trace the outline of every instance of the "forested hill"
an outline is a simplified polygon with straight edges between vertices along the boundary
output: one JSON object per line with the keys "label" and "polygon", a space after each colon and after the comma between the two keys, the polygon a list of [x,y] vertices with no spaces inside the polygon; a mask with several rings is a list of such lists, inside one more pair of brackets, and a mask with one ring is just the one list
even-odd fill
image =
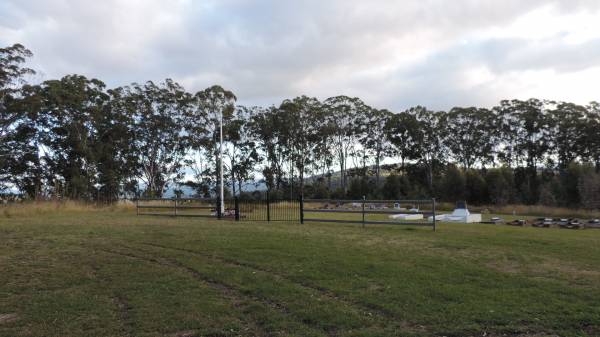
{"label": "forested hill", "polygon": [[[358,98],[341,95],[322,100],[305,96],[286,99],[274,106],[240,106],[234,93],[216,85],[192,94],[175,81],[137,83],[110,89],[101,80],[78,75],[71,75],[38,83],[26,83],[35,71],[24,66],[32,52],[19,44],[0,49],[0,189],[16,188],[30,198],[61,198],[110,201],[125,196],[161,196],[182,186],[200,196],[214,196],[219,174],[219,120],[223,118],[223,156],[225,184],[230,194],[246,192],[245,182],[259,180],[273,193],[284,196],[347,197],[363,196],[396,198],[415,196],[436,197],[443,200],[467,199],[472,203],[522,203],[594,208],[600,206],[600,104],[593,102],[583,105],[539,99],[501,101],[495,107],[455,107],[446,111],[434,111],[420,105],[396,112],[370,106]],[[395,163],[384,169],[382,163]]]}

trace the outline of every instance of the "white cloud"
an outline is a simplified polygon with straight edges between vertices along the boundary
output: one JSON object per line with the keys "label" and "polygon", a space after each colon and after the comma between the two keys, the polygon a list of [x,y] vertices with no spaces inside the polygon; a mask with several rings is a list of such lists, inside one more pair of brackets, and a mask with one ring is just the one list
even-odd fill
{"label": "white cloud", "polygon": [[588,0],[565,1],[553,0],[506,0],[501,2],[492,0],[367,1],[353,0],[342,1],[208,0],[201,1],[123,0],[4,0],[0,5],[0,43],[5,45],[17,42],[23,43],[35,53],[34,65],[50,78],[76,73],[99,78],[112,86],[128,84],[133,81],[158,80],[171,76],[192,91],[217,83],[234,90],[242,104],[276,104],[283,98],[304,94],[325,98],[331,95],[346,94],[362,97],[370,104],[397,110],[417,103],[444,110],[454,105],[492,105],[501,99],[528,95],[585,102],[599,98],[592,88],[599,85],[600,49],[600,21],[598,1]]}

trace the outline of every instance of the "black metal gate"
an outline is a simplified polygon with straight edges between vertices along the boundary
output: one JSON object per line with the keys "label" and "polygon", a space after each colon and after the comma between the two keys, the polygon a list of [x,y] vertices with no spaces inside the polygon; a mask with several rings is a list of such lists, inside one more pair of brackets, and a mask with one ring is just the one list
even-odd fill
{"label": "black metal gate", "polygon": [[276,199],[274,200],[267,198],[258,200],[254,199],[247,200],[243,199],[237,201],[239,212],[239,221],[288,221],[299,222],[301,219],[301,204],[300,200],[290,200]]}

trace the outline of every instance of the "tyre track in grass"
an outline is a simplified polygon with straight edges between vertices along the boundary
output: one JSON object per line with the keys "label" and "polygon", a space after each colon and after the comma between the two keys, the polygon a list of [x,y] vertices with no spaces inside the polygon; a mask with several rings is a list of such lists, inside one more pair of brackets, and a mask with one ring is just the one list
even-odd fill
{"label": "tyre track in grass", "polygon": [[[415,333],[426,333],[426,327],[409,323],[396,313],[383,307],[369,303],[359,302],[343,297],[328,289],[310,282],[295,280],[288,276],[259,266],[258,265],[239,261],[234,259],[220,256],[213,254],[204,253],[189,249],[168,246],[147,242],[134,242],[142,245],[169,250],[178,251],[205,258],[215,260],[222,264],[249,269],[255,272],[266,274],[278,281],[285,281],[306,290],[315,292],[324,299],[336,302],[355,309],[364,315],[373,318],[373,314],[377,316],[385,322],[376,322],[379,323],[384,323],[391,319],[397,324],[399,328]],[[371,326],[377,326],[377,323]]]}
{"label": "tyre track in grass", "polygon": [[[216,280],[176,260],[162,257],[158,258],[146,256],[149,252],[126,246],[120,246],[128,251],[124,252],[122,251],[106,249],[98,249],[107,253],[118,255],[158,265],[177,269],[186,273],[210,288],[219,292],[237,309],[244,315],[243,323],[252,329],[252,336],[271,336],[278,335],[278,331],[271,332],[266,330],[264,323],[256,320],[247,320],[246,309],[250,308],[252,304],[257,303],[262,304],[262,306],[278,312],[283,315],[294,319],[293,321],[304,326],[310,330],[317,334],[324,334],[330,336],[336,336],[331,331],[327,331],[309,322],[304,321],[295,316],[288,308],[279,303],[266,299],[244,294],[238,289],[222,282]],[[141,256],[135,253],[141,253]]]}
{"label": "tyre track in grass", "polygon": [[[133,336],[135,330],[135,326],[132,319],[130,314],[133,309],[128,300],[121,294],[111,289],[110,293],[110,297],[111,301],[115,306],[117,310],[116,314],[118,319],[122,336],[126,337]],[[101,273],[98,265],[94,262],[90,263],[91,273],[94,278],[102,282],[110,284],[113,280],[109,277]]]}
{"label": "tyre track in grass", "polygon": [[122,327],[121,332],[122,330],[124,336],[132,336],[134,331],[134,326],[131,318],[130,311],[133,309],[127,300],[122,295],[114,294],[113,301],[116,305],[119,310],[119,318],[122,323]]}

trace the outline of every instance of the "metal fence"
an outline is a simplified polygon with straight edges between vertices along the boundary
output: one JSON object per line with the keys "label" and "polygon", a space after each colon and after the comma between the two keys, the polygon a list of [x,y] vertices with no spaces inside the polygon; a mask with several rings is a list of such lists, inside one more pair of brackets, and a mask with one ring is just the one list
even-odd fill
{"label": "metal fence", "polygon": [[223,213],[221,210],[219,199],[205,198],[141,198],[136,200],[137,215],[172,216],[207,217],[221,219],[234,219],[240,221],[300,221],[301,215],[300,200],[274,199],[267,198],[263,199],[249,199],[229,198],[224,200]]}
{"label": "metal fence", "polygon": [[204,217],[211,217],[220,218],[229,216],[232,212],[232,202],[225,201],[225,212],[221,214],[218,200],[209,198],[141,198],[136,200],[137,215],[171,216]]}
{"label": "metal fence", "polygon": [[321,222],[344,223],[353,223],[365,225],[372,224],[406,225],[415,226],[431,226],[435,232],[436,228],[436,199],[395,200],[368,200],[364,198],[357,200],[313,199],[305,199],[301,201],[302,215],[302,222]]}
{"label": "metal fence", "polygon": [[398,200],[368,200],[364,198],[356,200],[316,199],[271,199],[267,197],[262,199],[226,199],[223,213],[218,199],[206,198],[174,198],[170,199],[154,198],[145,198],[136,200],[137,215],[204,217],[220,219],[232,219],[238,221],[290,221],[303,223],[311,222],[352,223],[365,225],[370,224],[381,224],[423,226],[430,226],[436,231],[436,199]]}

